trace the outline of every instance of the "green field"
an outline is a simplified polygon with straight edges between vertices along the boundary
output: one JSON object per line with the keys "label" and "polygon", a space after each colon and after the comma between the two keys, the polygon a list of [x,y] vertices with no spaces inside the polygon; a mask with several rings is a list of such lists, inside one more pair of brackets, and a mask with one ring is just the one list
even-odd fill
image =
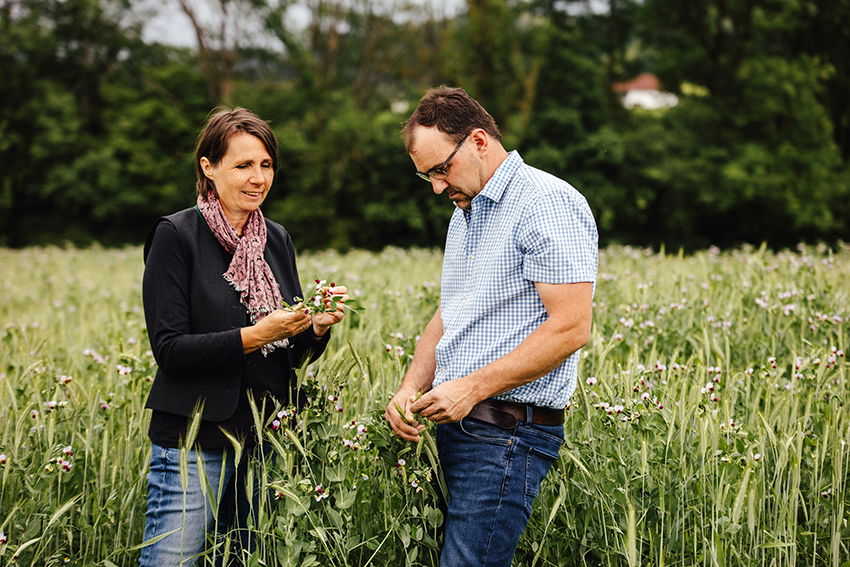
{"label": "green field", "polygon": [[[535,504],[534,516],[522,538],[514,565],[765,565],[847,565],[850,560],[850,446],[850,388],[847,356],[850,321],[850,247],[841,245],[775,253],[764,249],[715,250],[684,256],[618,246],[601,252],[592,338],[581,357],[579,386],[567,413],[566,443]],[[137,559],[143,522],[148,452],[144,402],[154,371],[140,303],[141,249],[46,249],[0,250],[0,485],[0,565],[131,565]],[[276,457],[253,469],[267,485],[259,525],[260,545],[249,565],[335,565],[366,566],[437,565],[440,516],[432,436],[415,447],[396,442],[379,416],[411,356],[416,337],[438,302],[440,254],[436,251],[388,249],[379,254],[322,252],[299,258],[302,282],[322,277],[347,285],[365,308],[337,328],[325,357],[299,373],[314,402],[296,421],[262,425]],[[206,559],[231,553],[228,539],[222,539]]]}

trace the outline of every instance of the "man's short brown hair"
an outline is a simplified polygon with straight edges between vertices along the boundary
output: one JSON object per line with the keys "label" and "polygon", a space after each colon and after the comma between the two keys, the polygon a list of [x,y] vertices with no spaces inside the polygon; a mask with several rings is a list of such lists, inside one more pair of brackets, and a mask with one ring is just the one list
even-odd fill
{"label": "man's short brown hair", "polygon": [[459,143],[463,137],[476,128],[482,128],[489,135],[497,140],[501,140],[501,133],[493,118],[476,100],[469,96],[463,88],[456,88],[441,86],[436,88],[428,90],[421,99],[417,107],[405,123],[402,131],[406,148],[409,154],[413,144],[413,132],[417,126],[433,127],[449,136],[455,143]]}

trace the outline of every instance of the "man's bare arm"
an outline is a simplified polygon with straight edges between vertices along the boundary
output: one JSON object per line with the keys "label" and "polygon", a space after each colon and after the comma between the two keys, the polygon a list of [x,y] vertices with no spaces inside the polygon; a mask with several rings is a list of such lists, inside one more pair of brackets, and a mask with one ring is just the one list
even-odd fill
{"label": "man's bare arm", "polygon": [[534,283],[549,316],[547,320],[542,324],[511,352],[486,366],[464,377],[443,383],[424,395],[410,406],[410,410],[438,423],[447,423],[457,421],[465,417],[474,405],[481,401],[532,381],[550,372],[589,341],[592,316],[592,284],[588,282],[564,284]]}
{"label": "man's bare arm", "polygon": [[[416,346],[412,362],[397,392],[390,401],[385,412],[385,416],[397,436],[409,441],[418,441],[422,425],[416,423],[414,414],[410,411],[410,406],[418,393],[427,391],[431,388],[436,368],[435,354],[436,346],[443,334],[443,326],[439,307],[424,329]],[[405,414],[403,419],[400,413],[398,407]]]}

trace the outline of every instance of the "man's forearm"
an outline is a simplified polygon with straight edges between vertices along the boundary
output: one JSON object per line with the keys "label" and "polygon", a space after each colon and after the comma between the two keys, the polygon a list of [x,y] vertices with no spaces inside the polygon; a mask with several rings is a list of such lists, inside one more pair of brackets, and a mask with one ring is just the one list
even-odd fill
{"label": "man's forearm", "polygon": [[500,394],[530,382],[552,371],[588,342],[588,334],[581,325],[563,326],[552,318],[542,324],[511,352],[474,372],[457,380],[470,389],[476,399],[483,400]]}
{"label": "man's forearm", "polygon": [[420,391],[424,392],[431,388],[436,368],[435,354],[436,346],[443,334],[443,327],[439,308],[424,329],[416,346],[413,359],[398,391],[406,390],[412,393]]}

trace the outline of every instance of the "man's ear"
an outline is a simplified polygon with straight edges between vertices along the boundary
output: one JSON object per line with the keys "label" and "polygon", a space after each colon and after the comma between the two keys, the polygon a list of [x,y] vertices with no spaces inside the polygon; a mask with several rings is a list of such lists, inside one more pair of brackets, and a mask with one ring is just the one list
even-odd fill
{"label": "man's ear", "polygon": [[476,128],[470,133],[469,137],[473,142],[476,147],[476,149],[481,156],[486,155],[489,143],[489,137],[485,130],[481,128]]}
{"label": "man's ear", "polygon": [[214,170],[213,166],[206,156],[200,158],[199,162],[203,172],[206,177],[212,180],[213,178],[213,170]]}

